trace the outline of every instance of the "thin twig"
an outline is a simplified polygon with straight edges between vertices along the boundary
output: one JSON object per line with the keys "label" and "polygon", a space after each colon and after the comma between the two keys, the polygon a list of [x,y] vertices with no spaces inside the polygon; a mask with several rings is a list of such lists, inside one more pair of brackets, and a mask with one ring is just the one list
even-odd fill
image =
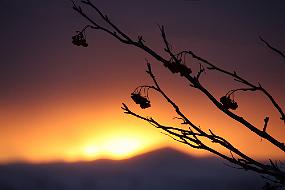
{"label": "thin twig", "polygon": [[259,39],[269,48],[273,51],[275,52],[285,59],[285,54],[280,50],[276,48],[271,45],[265,40],[260,36],[259,35]]}

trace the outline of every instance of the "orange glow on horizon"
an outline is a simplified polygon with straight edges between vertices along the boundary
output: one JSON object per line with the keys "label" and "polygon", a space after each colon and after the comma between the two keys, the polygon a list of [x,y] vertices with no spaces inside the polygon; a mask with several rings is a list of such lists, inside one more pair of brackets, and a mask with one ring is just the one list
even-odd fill
{"label": "orange glow on horizon", "polygon": [[[151,62],[153,72],[161,88],[169,98],[175,102],[183,114],[193,123],[209,134],[209,128],[215,134],[224,138],[248,156],[259,159],[276,159],[285,160],[285,153],[223,113],[198,89],[190,87],[189,81],[178,73],[173,73],[158,59],[145,51],[132,45],[122,43],[108,34],[86,29],[88,48],[75,47],[71,38],[86,23],[79,15],[75,15],[70,5],[63,1],[31,1],[36,3],[22,3],[11,1],[1,1],[10,6],[3,11],[2,22],[3,27],[0,72],[0,164],[19,162],[29,162],[34,163],[90,161],[100,159],[112,159],[116,160],[127,159],[154,150],[166,147],[174,148],[193,156],[201,157],[212,156],[209,152],[192,148],[174,140],[147,122],[123,113],[122,103],[126,103],[132,111],[146,117],[151,117],[162,125],[189,129],[187,125],[182,125],[182,120],[163,96],[151,88],[142,90],[150,98],[151,108],[142,110],[130,97],[135,88],[142,85],[154,85],[153,81],[146,72],[147,67],[146,62]],[[165,46],[154,23],[166,24],[169,43],[173,44],[172,50],[177,53],[190,48],[193,53],[223,69],[236,73],[256,85],[261,84],[274,98],[285,112],[284,60],[261,43],[256,35],[260,33],[275,47],[285,51],[283,32],[285,27],[283,15],[285,11],[279,5],[277,10],[272,9],[281,3],[269,3],[272,8],[268,13],[269,8],[261,3],[259,7],[254,3],[235,6],[230,3],[209,4],[205,1],[190,6],[172,1],[162,4],[156,1],[142,2],[143,8],[136,3],[120,3],[121,1],[103,1],[98,1],[98,7],[102,7],[126,33],[135,40],[138,35],[143,35],[146,45],[165,59],[169,61],[169,53],[164,51]],[[233,94],[238,106],[233,112],[251,123],[262,132],[264,125],[264,117],[271,117],[265,132],[285,144],[285,125],[280,119],[280,115],[267,97],[255,90],[238,91]],[[248,87],[226,74],[215,69],[207,69],[207,65],[189,54],[182,55],[181,59],[192,71],[191,76],[195,77],[200,76],[199,81],[218,101],[230,90]],[[221,152],[230,154],[222,148],[207,142]],[[120,11],[121,7],[132,11]],[[200,72],[203,66],[206,72]],[[97,17],[90,12],[92,18]],[[24,4],[28,9],[23,8]]]}
{"label": "orange glow on horizon", "polygon": [[[40,112],[35,109],[29,109],[23,113],[20,109],[18,114],[13,111],[10,115],[6,112],[5,118],[0,118],[9,128],[0,134],[0,144],[1,146],[0,163],[21,162],[30,162],[35,163],[64,161],[64,162],[87,161],[105,158],[118,160],[129,158],[141,153],[160,148],[164,137],[156,130],[150,127],[146,127],[146,123],[138,121],[120,113],[120,109],[111,110],[107,109],[98,113],[93,109],[93,105],[88,106],[74,103],[70,108],[70,104],[65,104],[61,106],[57,105],[56,108],[49,107],[46,112]],[[17,130],[12,126],[21,126]],[[109,115],[115,116],[110,121]]]}
{"label": "orange glow on horizon", "polygon": [[[87,161],[105,158],[117,160],[125,159],[153,150],[165,147],[172,147],[195,156],[207,156],[212,155],[207,152],[196,150],[175,141],[167,136],[162,134],[150,124],[127,115],[123,114],[119,107],[122,101],[109,100],[108,105],[89,104],[90,102],[85,103],[80,100],[61,103],[51,105],[47,103],[38,107],[32,107],[21,110],[19,107],[17,109],[7,108],[5,112],[1,113],[0,118],[1,123],[8,127],[0,133],[0,163],[7,163],[21,161],[36,163],[62,161],[66,162]],[[229,136],[232,143],[238,146],[247,153],[259,158],[266,159],[266,156],[277,158],[283,158],[281,153],[277,151],[265,141],[261,141],[248,131],[242,127],[237,127],[235,122],[230,122],[221,118],[218,113],[214,112],[211,107],[202,106],[211,114],[207,116],[207,120],[202,116],[206,111],[193,103],[189,108],[180,107],[183,110],[190,110],[189,114],[193,120],[203,126],[211,127],[215,133],[223,136]],[[169,105],[164,105],[162,100],[162,106],[159,107],[154,105],[150,110],[142,110],[136,109],[143,115],[151,115],[151,112],[158,114],[153,117],[160,120],[164,123],[176,123],[180,121],[173,119],[174,113],[169,111]],[[277,128],[269,128],[270,131],[282,137]],[[129,103],[130,108],[137,109],[133,103]],[[269,151],[270,155],[266,154],[265,150]],[[208,125],[210,124],[220,124],[218,125]],[[263,121],[259,121],[261,125]]]}

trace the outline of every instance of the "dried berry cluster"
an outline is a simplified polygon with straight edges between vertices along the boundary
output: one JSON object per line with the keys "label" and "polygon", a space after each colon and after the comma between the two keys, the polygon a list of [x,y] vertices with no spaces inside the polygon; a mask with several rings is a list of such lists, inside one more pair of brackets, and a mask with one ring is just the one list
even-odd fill
{"label": "dried berry cluster", "polygon": [[185,65],[178,62],[170,62],[163,64],[173,73],[180,73],[181,76],[186,76],[190,74],[191,72],[192,74],[192,70]]}
{"label": "dried berry cluster", "polygon": [[80,46],[87,47],[88,45],[86,41],[86,37],[84,36],[82,32],[77,32],[79,33],[73,36],[72,37],[72,43],[77,46]]}
{"label": "dried berry cluster", "polygon": [[133,92],[131,95],[131,97],[136,104],[139,104],[142,109],[149,108],[151,106],[150,103],[150,102],[147,97],[142,96],[139,92]]}
{"label": "dried berry cluster", "polygon": [[228,96],[224,96],[220,98],[220,101],[225,109],[229,109],[236,110],[238,108],[238,104]]}

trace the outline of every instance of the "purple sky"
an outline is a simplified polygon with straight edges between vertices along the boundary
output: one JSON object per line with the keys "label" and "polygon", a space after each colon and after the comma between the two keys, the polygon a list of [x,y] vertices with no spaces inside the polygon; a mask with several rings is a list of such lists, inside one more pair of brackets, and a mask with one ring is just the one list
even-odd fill
{"label": "purple sky", "polygon": [[[99,1],[95,3],[109,14],[111,19],[119,25],[123,30],[132,35],[143,34],[151,46],[161,47],[157,24],[164,24],[171,41],[180,49],[185,47],[195,50],[202,56],[218,64],[231,69],[237,69],[248,75],[247,70],[266,82],[267,79],[277,82],[281,80],[284,69],[279,57],[267,50],[258,40],[258,36],[261,35],[275,46],[281,49],[285,49],[284,1],[222,1],[161,1]],[[74,13],[68,0],[64,1],[52,0],[38,1],[34,0],[24,1],[17,1],[2,0],[0,4],[2,8],[1,15],[1,34],[2,38],[0,72],[1,79],[0,84],[0,102],[23,100],[42,97],[48,91],[56,96],[58,89],[73,90],[81,86],[100,85],[103,77],[98,70],[103,71],[107,70],[112,74],[117,72],[118,62],[132,66],[136,64],[145,65],[128,61],[128,48],[100,33],[90,33],[90,49],[84,49],[71,46],[69,37],[84,24],[82,19]],[[106,56],[106,49],[118,59],[116,63]],[[104,65],[92,64],[90,59],[104,61]],[[130,50],[140,56],[142,63],[145,56],[138,50]],[[138,69],[132,68],[136,74],[141,73],[141,65]],[[285,88],[280,86],[283,92]],[[269,79],[273,77],[277,79]]]}

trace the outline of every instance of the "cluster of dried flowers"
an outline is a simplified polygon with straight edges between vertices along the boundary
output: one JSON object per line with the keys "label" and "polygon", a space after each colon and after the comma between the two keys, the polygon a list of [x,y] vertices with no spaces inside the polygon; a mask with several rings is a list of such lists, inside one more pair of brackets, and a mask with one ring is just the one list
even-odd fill
{"label": "cluster of dried flowers", "polygon": [[72,43],[77,46],[80,46],[87,47],[88,45],[86,41],[86,38],[84,34],[82,33],[84,32],[77,32],[77,34],[73,36],[72,37]]}
{"label": "cluster of dried flowers", "polygon": [[142,109],[148,108],[152,105],[150,105],[150,100],[148,100],[148,98],[143,96],[139,93],[133,92],[131,95],[131,97],[136,104],[139,104]]}
{"label": "cluster of dried flowers", "polygon": [[145,109],[151,107],[150,101],[148,97],[148,93],[149,87],[143,86],[136,88],[132,94],[131,92],[131,97],[136,104],[139,104],[142,109]]}
{"label": "cluster of dried flowers", "polygon": [[237,101],[236,103],[233,99],[231,99],[229,95],[225,95],[227,96],[222,96],[220,99],[220,101],[225,109],[229,109],[236,110],[238,107]]}
{"label": "cluster of dried flowers", "polygon": [[167,67],[172,73],[180,73],[181,76],[186,76],[192,73],[192,70],[189,68],[184,64],[182,64],[178,62],[169,62],[164,64],[166,68]]}

